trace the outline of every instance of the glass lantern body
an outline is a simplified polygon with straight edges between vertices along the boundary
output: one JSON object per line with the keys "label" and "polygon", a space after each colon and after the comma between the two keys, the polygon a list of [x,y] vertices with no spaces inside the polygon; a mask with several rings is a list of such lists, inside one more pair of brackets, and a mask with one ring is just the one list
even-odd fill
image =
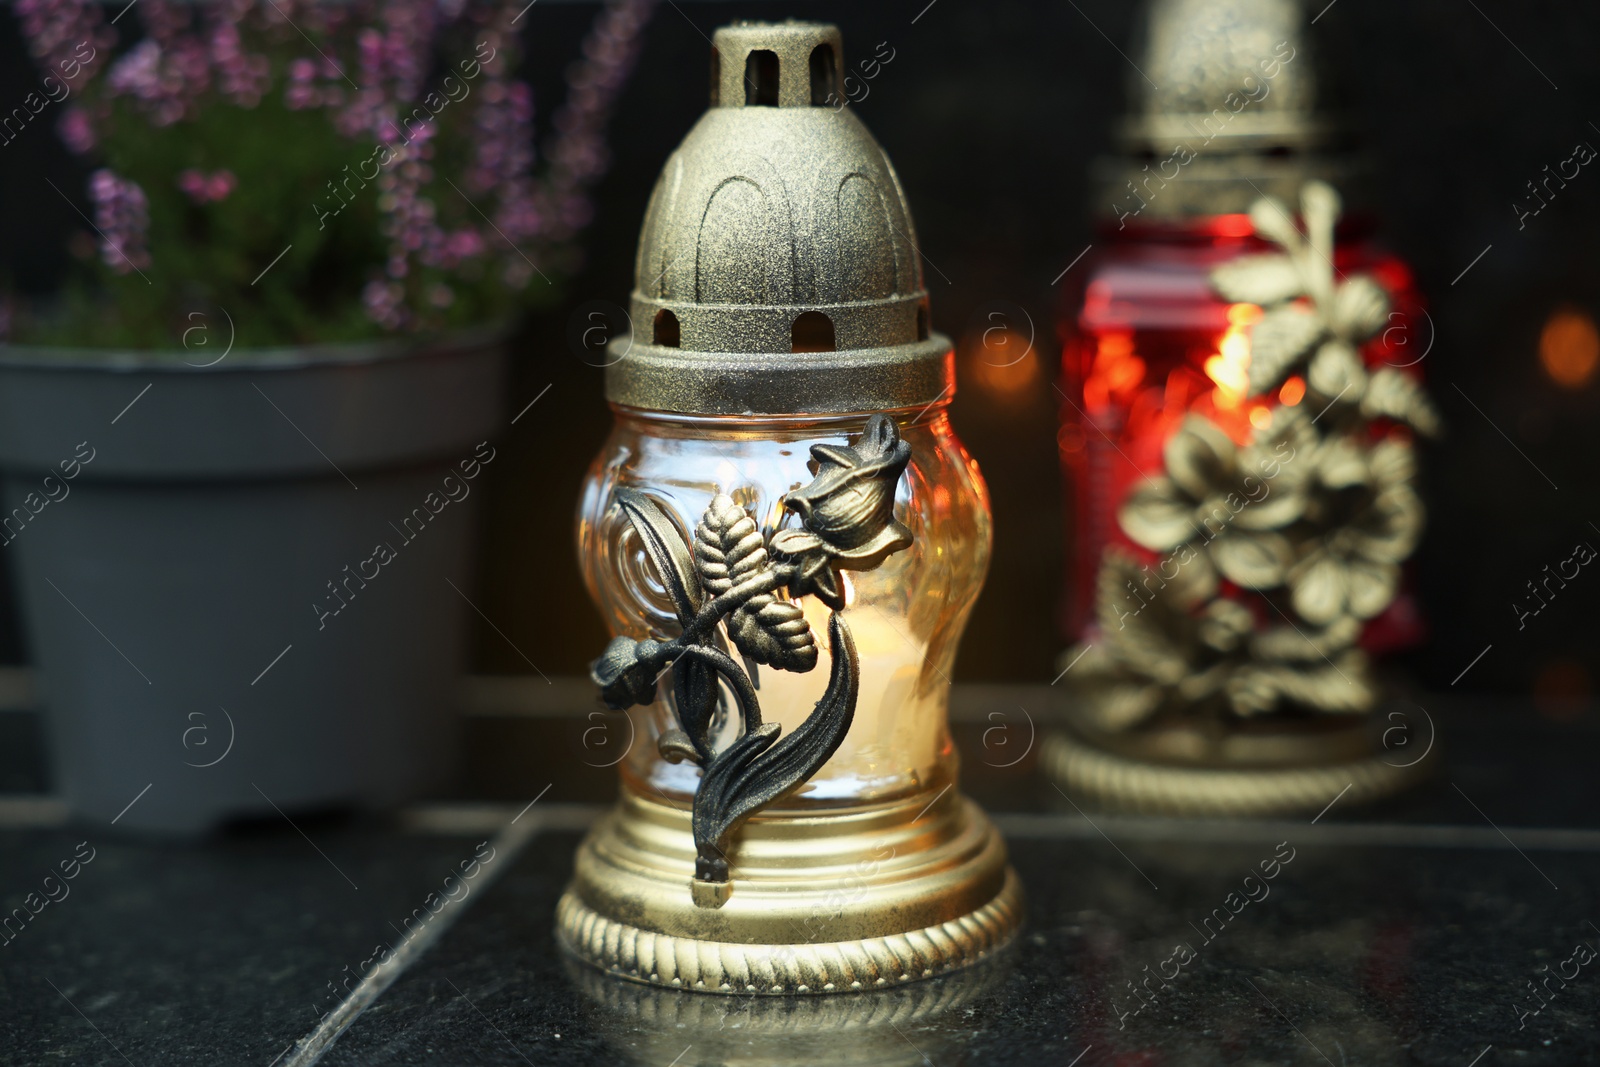
{"label": "glass lantern body", "polygon": [[[954,782],[958,768],[947,725],[949,678],[959,639],[987,568],[991,539],[988,500],[977,466],[954,435],[943,406],[896,414],[913,457],[896,490],[895,515],[912,531],[914,542],[869,571],[844,571],[845,613],[860,661],[860,689],[854,720],[839,749],[807,783],[773,808],[800,809],[897,798]],[[863,431],[868,415],[809,417],[669,415],[613,405],[616,424],[584,483],[577,519],[579,555],[586,582],[612,635],[665,640],[680,631],[670,600],[635,531],[613,504],[617,488],[636,488],[654,499],[690,544],[700,517],[717,493],[727,494],[765,530],[799,525],[781,498],[811,481],[815,467],[810,451],[812,444],[849,444]],[[656,702],[632,710],[635,742],[620,766],[625,786],[636,793],[674,799],[692,797],[700,780],[697,767],[663,760],[654,742],[675,724],[669,676],[659,682]],[[828,685],[828,608],[814,596],[798,600],[825,655],[810,672],[794,673],[753,665],[763,721],[779,723],[786,734],[805,720]],[[716,748],[728,744],[740,730],[736,714],[724,720]]]}
{"label": "glass lantern body", "polygon": [[[1058,443],[1068,495],[1076,507],[1070,535],[1064,627],[1070,640],[1092,639],[1096,577],[1104,551],[1114,544],[1149,562],[1155,555],[1133,543],[1120,528],[1116,513],[1130,490],[1163,469],[1163,446],[1187,414],[1204,415],[1242,446],[1269,423],[1269,407],[1305,403],[1305,378],[1297,373],[1269,392],[1248,397],[1249,327],[1262,316],[1256,305],[1226,302],[1211,289],[1210,270],[1240,255],[1279,250],[1254,234],[1248,215],[1231,214],[1105,229],[1076,286],[1066,294],[1062,315],[1064,401]],[[1370,221],[1350,215],[1335,233],[1334,266],[1337,274],[1369,273],[1392,297],[1389,325],[1360,350],[1367,367],[1391,366],[1421,376],[1420,361],[1432,339],[1410,267],[1374,241]],[[1421,624],[1413,597],[1403,590],[1390,607],[1366,625],[1361,644],[1373,653],[1407,647],[1421,639]]]}

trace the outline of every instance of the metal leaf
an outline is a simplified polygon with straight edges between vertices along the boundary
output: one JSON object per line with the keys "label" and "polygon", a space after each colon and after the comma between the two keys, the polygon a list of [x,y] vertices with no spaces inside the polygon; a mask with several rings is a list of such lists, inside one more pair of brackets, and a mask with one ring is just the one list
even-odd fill
{"label": "metal leaf", "polygon": [[722,841],[750,814],[774,802],[814,774],[839,747],[850,727],[858,698],[860,666],[853,638],[840,613],[830,615],[831,673],[828,688],[804,723],[777,740],[778,725],[770,723],[749,732],[720,754],[708,769],[695,796],[693,824],[698,855],[696,877],[708,881],[724,881],[728,876]]}
{"label": "metal leaf", "polygon": [[1357,403],[1366,389],[1367,373],[1359,356],[1351,345],[1341,340],[1328,340],[1319,347],[1308,368],[1307,385],[1314,392],[1333,400],[1342,400],[1347,404]]}
{"label": "metal leaf", "polygon": [[1256,304],[1264,307],[1282,303],[1305,294],[1305,286],[1293,259],[1288,255],[1275,253],[1242,256],[1219,265],[1210,272],[1210,282],[1218,294],[1227,301]]}
{"label": "metal leaf", "polygon": [[711,735],[715,713],[721,695],[715,669],[697,658],[681,658],[674,670],[674,693],[677,718],[682,727],[682,733],[692,745],[696,755],[694,762],[705,765],[712,759]]}
{"label": "metal leaf", "polygon": [[1244,588],[1256,590],[1271,588],[1282,584],[1287,570],[1292,561],[1292,554],[1287,539],[1279,533],[1267,531],[1251,531],[1233,528],[1209,543],[1210,555],[1217,568],[1227,579]]}
{"label": "metal leaf", "polygon": [[755,662],[798,673],[803,673],[815,668],[818,658],[818,651],[813,634],[800,606],[788,601],[778,600],[770,594],[763,594],[742,605],[728,620],[729,635],[742,652]]}
{"label": "metal leaf", "polygon": [[1347,593],[1343,570],[1330,554],[1319,548],[1310,552],[1289,572],[1288,579],[1292,589],[1292,603],[1295,610],[1302,618],[1318,626],[1330,626],[1346,611]]}
{"label": "metal leaf", "polygon": [[1226,688],[1230,702],[1236,713],[1243,715],[1264,714],[1287,704],[1329,713],[1361,714],[1371,710],[1376,698],[1366,658],[1359,650],[1351,649],[1331,662],[1291,666],[1247,664],[1235,671],[1228,681]]}
{"label": "metal leaf", "polygon": [[[763,539],[753,517],[724,493],[716,495],[705,512],[696,530],[695,564],[706,589],[718,596],[764,571],[772,569]],[[815,639],[800,607],[764,592],[746,601],[727,618],[728,635],[748,660],[785,670],[804,673],[815,667],[818,656]]]}
{"label": "metal leaf", "polygon": [[1276,197],[1264,196],[1254,202],[1248,212],[1252,225],[1257,234],[1289,249],[1297,248],[1303,243],[1303,239],[1286,205]]}
{"label": "metal leaf", "polygon": [[616,499],[640,537],[676,609],[681,624],[688,625],[701,605],[702,589],[686,543],[674,524],[648,495],[630,488],[618,488],[616,492]]}
{"label": "metal leaf", "polygon": [[1175,486],[1170,478],[1161,477],[1148,480],[1127,496],[1118,511],[1118,521],[1123,530],[1136,543],[1155,552],[1167,550],[1195,536],[1194,501]]}
{"label": "metal leaf", "polygon": [[1437,409],[1415,378],[1390,366],[1374,371],[1361,401],[1361,414],[1367,418],[1387,417],[1410,425],[1420,433],[1430,437],[1438,436],[1442,428],[1442,421]]}
{"label": "metal leaf", "polygon": [[1326,333],[1325,325],[1317,315],[1298,305],[1287,305],[1267,311],[1251,330],[1250,341],[1249,389],[1252,395],[1260,394],[1278,385],[1294,365],[1301,360]]}
{"label": "metal leaf", "polygon": [[1336,288],[1331,311],[1331,327],[1338,336],[1357,345],[1372,337],[1388,320],[1391,303],[1388,293],[1369,275],[1359,274],[1350,277]]}
{"label": "metal leaf", "polygon": [[1091,729],[1105,733],[1119,733],[1134,728],[1152,716],[1162,705],[1165,696],[1160,686],[1125,680],[1113,680],[1108,682],[1092,684],[1079,690],[1081,698],[1074,710],[1074,715],[1081,718]]}
{"label": "metal leaf", "polygon": [[1328,627],[1276,626],[1265,629],[1252,636],[1249,647],[1254,658],[1270,661],[1279,661],[1290,664],[1316,662],[1335,656],[1354,646],[1362,630],[1362,622],[1349,615],[1338,617]]}
{"label": "metal leaf", "polygon": [[741,580],[767,566],[767,554],[759,529],[750,514],[725,494],[717,494],[706,509],[695,532],[694,563],[705,588],[714,596],[726,593]]}

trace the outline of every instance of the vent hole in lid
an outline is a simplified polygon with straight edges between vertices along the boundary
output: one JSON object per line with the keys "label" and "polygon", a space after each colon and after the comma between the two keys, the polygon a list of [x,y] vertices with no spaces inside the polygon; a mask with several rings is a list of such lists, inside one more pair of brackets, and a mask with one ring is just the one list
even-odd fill
{"label": "vent hole in lid", "polygon": [[834,51],[831,44],[823,43],[812,50],[810,57],[810,90],[812,106],[824,106],[830,104],[836,93],[836,65]]}
{"label": "vent hole in lid", "polygon": [[779,105],[779,61],[776,52],[764,50],[752,50],[747,57],[745,73],[746,106],[775,106]]}
{"label": "vent hole in lid", "polygon": [[655,316],[653,332],[653,340],[655,345],[663,347],[680,348],[680,325],[677,317],[671,310],[663,309]]}
{"label": "vent hole in lid", "polygon": [[807,311],[796,317],[792,327],[792,353],[836,351],[835,329],[831,319],[825,314],[815,311]]}
{"label": "vent hole in lid", "polygon": [[927,341],[930,335],[929,312],[926,303],[918,306],[916,317],[916,332],[918,341]]}
{"label": "vent hole in lid", "polygon": [[713,47],[710,54],[710,83],[709,102],[711,107],[719,106],[720,102],[721,62],[720,52],[717,48]]}

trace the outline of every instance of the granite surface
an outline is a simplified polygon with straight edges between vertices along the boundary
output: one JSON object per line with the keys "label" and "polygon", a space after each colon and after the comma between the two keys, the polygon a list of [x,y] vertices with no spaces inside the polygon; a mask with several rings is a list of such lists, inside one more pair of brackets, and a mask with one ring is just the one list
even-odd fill
{"label": "granite surface", "polygon": [[[881,993],[792,1000],[683,994],[620,983],[568,963],[554,945],[551,921],[583,825],[613,788],[613,771],[570,758],[583,720],[497,718],[471,723],[467,774],[451,798],[388,820],[297,818],[238,827],[200,844],[161,843],[19,817],[0,831],[0,905],[40,911],[0,946],[0,1064],[284,1064],[379,948],[399,945],[403,923],[549,782],[530,819],[542,828],[498,858],[498,870],[325,1054],[323,1064],[937,1064],[1428,1064],[1469,1066],[1599,1063],[1600,830],[1594,830],[1596,733],[1590,719],[1553,723],[1515,709],[1459,706],[1443,711],[1445,771],[1424,789],[1374,812],[1334,806],[1316,821],[1198,822],[1077,813],[1056,790],[996,747],[980,708],[957,726],[968,790],[996,815],[1028,893],[1028,923],[1010,948],[979,970]],[[17,743],[0,762],[0,781],[34,783],[41,773],[24,768]]]}

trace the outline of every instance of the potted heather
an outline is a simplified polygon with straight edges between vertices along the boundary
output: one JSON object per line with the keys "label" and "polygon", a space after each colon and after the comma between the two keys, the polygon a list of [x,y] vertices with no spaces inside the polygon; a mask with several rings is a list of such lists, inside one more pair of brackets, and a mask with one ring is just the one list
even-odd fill
{"label": "potted heather", "polygon": [[14,8],[43,80],[25,107],[87,163],[84,188],[39,187],[73,202],[84,218],[82,271],[48,304],[5,303],[0,361],[0,549],[9,557],[42,690],[58,788],[83,818],[188,833],[237,817],[397,802],[433,784],[451,767],[451,693],[470,612],[473,519],[502,419],[510,331],[519,314],[555,298],[588,215],[587,186],[604,169],[603,123],[633,59],[649,0],[613,0],[599,12],[537,158],[532,90],[519,75],[517,38],[532,5],[462,0],[145,0],[116,11],[87,0],[20,0]]}

